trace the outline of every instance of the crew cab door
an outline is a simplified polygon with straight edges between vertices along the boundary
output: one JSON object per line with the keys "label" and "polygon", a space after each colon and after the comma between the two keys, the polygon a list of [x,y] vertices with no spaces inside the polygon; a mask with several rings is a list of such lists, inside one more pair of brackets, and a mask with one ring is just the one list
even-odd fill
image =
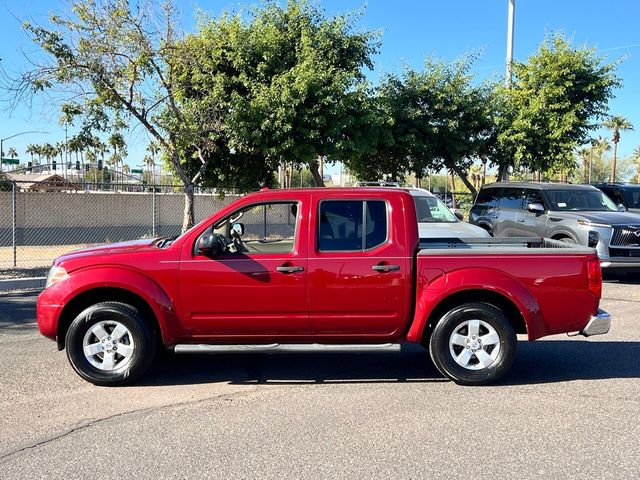
{"label": "crew cab door", "polygon": [[[408,248],[405,241],[404,221],[392,223],[394,212],[399,218],[404,213],[398,197],[387,199],[373,196],[368,198],[356,197],[326,200],[316,199],[312,206],[313,233],[309,240],[309,310],[311,330],[314,335],[323,339],[339,337],[347,337],[372,339],[392,337],[402,331],[407,321],[411,294],[411,259],[407,255]],[[415,221],[415,214],[412,209],[410,221]]]}
{"label": "crew cab door", "polygon": [[306,205],[298,200],[284,201],[279,200],[254,203],[240,208],[208,228],[203,234],[210,234],[212,229],[233,245],[232,224],[242,223],[245,231],[229,250],[209,257],[197,253],[197,239],[190,245],[185,245],[180,266],[180,287],[182,307],[193,336],[225,336],[262,337],[305,334],[309,333],[307,290],[307,225],[302,212]]}

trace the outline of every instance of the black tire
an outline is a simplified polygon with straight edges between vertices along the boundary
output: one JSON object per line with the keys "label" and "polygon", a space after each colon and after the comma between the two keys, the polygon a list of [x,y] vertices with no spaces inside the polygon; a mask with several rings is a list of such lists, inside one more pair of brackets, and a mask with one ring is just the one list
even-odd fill
{"label": "black tire", "polygon": [[[498,380],[508,372],[514,362],[517,350],[517,339],[514,329],[500,309],[490,304],[475,302],[461,305],[446,313],[437,323],[429,339],[429,351],[432,361],[440,372],[458,384],[472,386],[489,384]],[[471,339],[470,326],[472,320],[478,320],[479,330],[478,334]],[[464,355],[470,356],[466,367],[459,364],[455,356],[462,360],[464,350]],[[476,350],[478,355],[482,354],[484,360],[488,358],[492,361],[487,367],[476,355]],[[487,338],[486,345],[466,342],[475,342],[477,338]],[[489,344],[489,333],[498,335],[495,343]],[[460,343],[453,343],[454,333]]]}
{"label": "black tire", "polygon": [[573,238],[569,237],[562,237],[557,240],[564,242],[565,243],[566,243],[574,245],[576,244],[576,242]]}
{"label": "black tire", "polygon": [[[75,371],[84,379],[96,385],[105,386],[117,386],[131,383],[143,375],[153,361],[156,350],[156,343],[153,332],[138,311],[130,305],[118,302],[102,302],[87,308],[76,317],[68,329],[66,336],[67,357]],[[120,345],[114,335],[114,341],[100,338],[93,332],[101,328],[110,336],[118,324],[126,328],[126,334],[120,338]],[[94,342],[88,346],[98,345],[103,350],[93,355],[85,355],[84,347],[89,341]],[[107,366],[107,354],[113,363]],[[108,346],[108,354],[104,353]],[[120,352],[116,351],[120,346]]]}

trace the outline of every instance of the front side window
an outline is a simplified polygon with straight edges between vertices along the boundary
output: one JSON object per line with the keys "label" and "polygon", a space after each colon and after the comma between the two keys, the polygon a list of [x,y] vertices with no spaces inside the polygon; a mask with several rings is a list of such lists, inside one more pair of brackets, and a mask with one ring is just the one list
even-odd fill
{"label": "front side window", "polygon": [[387,224],[386,201],[373,201],[331,200],[321,202],[319,208],[318,247],[319,251],[363,251],[384,244],[387,238]]}
{"label": "front side window", "polygon": [[499,202],[499,209],[515,209],[519,210],[522,209],[523,202],[524,190],[522,189],[508,188],[504,188]]}
{"label": "front side window", "polygon": [[220,236],[227,243],[226,254],[232,254],[243,253],[247,254],[258,253],[292,253],[295,244],[298,206],[297,202],[279,202],[253,205],[235,212],[216,224],[214,232]]}
{"label": "front side window", "polygon": [[523,205],[523,209],[527,210],[529,204],[539,204],[546,208],[544,200],[542,195],[539,190],[531,189],[527,189],[525,192],[526,196],[525,201]]}

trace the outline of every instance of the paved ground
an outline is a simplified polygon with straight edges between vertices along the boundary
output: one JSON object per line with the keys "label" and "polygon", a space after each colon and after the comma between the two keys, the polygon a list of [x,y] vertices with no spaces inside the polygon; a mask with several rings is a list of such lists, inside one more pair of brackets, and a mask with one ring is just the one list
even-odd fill
{"label": "paved ground", "polygon": [[419,347],[395,353],[256,354],[176,357],[155,366],[140,385],[123,388],[98,388],[84,382],[68,366],[64,352],[56,352],[54,343],[38,336],[34,323],[34,293],[20,292],[0,295],[0,479],[64,478],[385,478],[638,478],[640,465],[638,453],[640,394],[640,284],[616,279],[606,282],[602,306],[614,315],[615,323],[610,335],[588,339],[559,336],[533,343],[521,343],[518,359],[511,374],[498,387],[462,388],[441,378]]}

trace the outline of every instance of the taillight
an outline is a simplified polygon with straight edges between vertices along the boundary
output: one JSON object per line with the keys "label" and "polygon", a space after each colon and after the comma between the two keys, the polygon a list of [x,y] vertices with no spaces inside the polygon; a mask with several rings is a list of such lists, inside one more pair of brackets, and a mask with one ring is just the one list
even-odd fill
{"label": "taillight", "polygon": [[588,287],[590,292],[594,294],[598,298],[600,298],[602,293],[602,272],[600,262],[598,258],[593,258],[588,261]]}

